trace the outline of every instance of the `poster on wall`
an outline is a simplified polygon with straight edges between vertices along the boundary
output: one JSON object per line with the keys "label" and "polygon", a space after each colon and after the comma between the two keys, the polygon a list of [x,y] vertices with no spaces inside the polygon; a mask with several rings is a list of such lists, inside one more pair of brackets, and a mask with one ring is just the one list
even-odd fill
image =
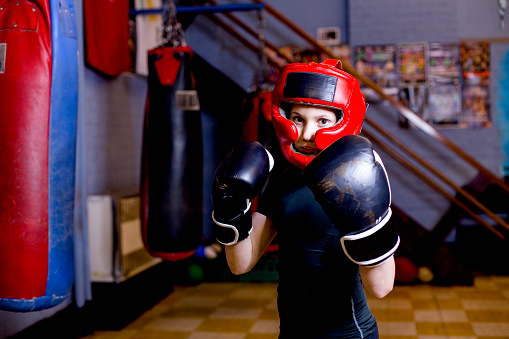
{"label": "poster on wall", "polygon": [[429,46],[428,58],[429,70],[429,80],[430,84],[457,83],[459,83],[460,73],[460,60],[459,45],[455,43],[430,43]]}
{"label": "poster on wall", "polygon": [[460,46],[460,58],[463,84],[462,93],[462,119],[466,126],[472,128],[487,127],[491,126],[489,91],[490,75],[490,44],[487,42],[473,41],[471,42],[462,42]]}
{"label": "poster on wall", "polygon": [[322,58],[321,52],[315,49],[311,49],[307,47],[293,47],[292,50],[293,58],[296,62],[307,63],[313,62],[320,63]]}
{"label": "poster on wall", "polygon": [[397,68],[399,80],[399,86],[401,87],[426,85],[427,78],[427,74],[428,43],[412,43],[408,44],[397,44]]}
{"label": "poster on wall", "polygon": [[[428,101],[428,89],[426,85],[407,85],[399,89],[399,99],[402,103],[419,116],[426,121],[430,122],[430,118],[428,115],[427,105]],[[404,117],[398,116],[400,127],[408,127],[408,123]]]}
{"label": "poster on wall", "polygon": [[445,125],[450,126],[454,125],[458,126],[461,122],[461,87],[457,84],[434,84],[429,87],[428,108],[428,115],[432,124],[437,125]]}
{"label": "poster on wall", "polygon": [[[397,96],[398,90],[396,67],[396,45],[367,45],[365,46],[356,46],[354,50],[354,66],[358,72],[371,80],[384,90],[384,94]],[[375,92],[365,86],[361,86],[361,91],[367,96],[376,96]]]}
{"label": "poster on wall", "polygon": [[[295,62],[309,63],[310,62],[318,62],[316,63],[323,62],[321,52],[313,48],[305,47],[286,46],[284,47],[278,48],[279,53],[285,56],[289,59]],[[279,55],[275,51],[268,47],[266,47],[265,50],[266,55],[272,59],[275,60],[279,67],[282,67],[290,61],[286,60],[287,59]]]}
{"label": "poster on wall", "polygon": [[460,61],[459,44],[455,43],[430,43],[428,51],[428,85],[429,91],[427,113],[431,124],[450,127],[461,127],[461,112]]}
{"label": "poster on wall", "polygon": [[[349,45],[341,42],[340,36],[341,36],[339,27],[319,27],[317,29],[316,38],[319,43],[327,47],[332,53],[336,57],[343,62],[351,63],[351,49]],[[321,52],[320,60],[321,58],[321,62],[331,57]]]}
{"label": "poster on wall", "polygon": [[462,119],[466,126],[470,128],[491,127],[491,123],[489,113],[490,106],[489,101],[489,85],[464,85],[462,92]]}
{"label": "poster on wall", "polygon": [[[337,44],[339,45],[335,45],[329,46],[329,48],[336,57],[337,55],[342,62],[346,61],[351,64],[352,63],[352,59],[351,50],[350,46],[346,44]],[[325,55],[323,58],[325,59]]]}
{"label": "poster on wall", "polygon": [[[428,98],[427,77],[428,43],[410,43],[408,44],[398,44],[396,54],[396,67],[398,76],[399,92],[399,99],[416,114],[426,121],[432,120],[428,114],[427,106]],[[407,127],[404,119],[400,121],[400,126]]]}

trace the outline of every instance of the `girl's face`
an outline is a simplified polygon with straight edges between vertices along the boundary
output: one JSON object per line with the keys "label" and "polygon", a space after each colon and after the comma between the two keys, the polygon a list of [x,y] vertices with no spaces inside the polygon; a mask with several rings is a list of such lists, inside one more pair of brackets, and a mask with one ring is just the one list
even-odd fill
{"label": "girl's face", "polygon": [[321,151],[316,148],[314,141],[316,132],[319,129],[333,126],[337,121],[337,117],[333,109],[306,105],[294,104],[290,113],[289,119],[297,126],[299,137],[294,143],[294,145],[298,152],[310,156],[316,156]]}

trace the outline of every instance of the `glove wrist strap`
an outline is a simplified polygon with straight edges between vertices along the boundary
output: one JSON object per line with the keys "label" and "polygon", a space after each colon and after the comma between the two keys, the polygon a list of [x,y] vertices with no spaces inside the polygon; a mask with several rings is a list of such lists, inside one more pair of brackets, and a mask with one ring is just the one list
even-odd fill
{"label": "glove wrist strap", "polygon": [[251,203],[249,202],[247,207],[244,212],[229,220],[220,220],[222,221],[216,220],[214,210],[212,213],[212,218],[214,222],[214,232],[216,236],[216,240],[220,243],[224,245],[232,245],[242,241],[246,239],[249,235],[253,227],[252,223],[251,208]]}
{"label": "glove wrist strap", "polygon": [[372,227],[359,233],[346,235],[341,238],[341,244],[344,252],[351,261],[363,266],[376,266],[381,264],[393,255],[400,243],[400,239],[394,223],[388,223],[392,213],[390,207],[386,214],[382,217],[380,221]]}

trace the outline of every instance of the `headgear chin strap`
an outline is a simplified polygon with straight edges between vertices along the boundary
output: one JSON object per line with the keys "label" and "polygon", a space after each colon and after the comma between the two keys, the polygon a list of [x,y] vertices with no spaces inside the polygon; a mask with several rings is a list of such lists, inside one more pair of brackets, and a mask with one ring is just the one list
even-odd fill
{"label": "headgear chin strap", "polygon": [[365,96],[360,92],[359,80],[343,70],[340,60],[328,59],[321,63],[294,63],[284,66],[280,72],[273,91],[272,109],[273,123],[284,155],[292,163],[302,169],[314,158],[297,152],[292,146],[299,136],[296,125],[288,119],[287,113],[280,105],[285,102],[312,105],[314,105],[343,111],[343,119],[333,126],[317,130],[315,137],[315,145],[319,150],[323,150],[335,141],[346,135],[359,134],[362,126],[366,110]]}

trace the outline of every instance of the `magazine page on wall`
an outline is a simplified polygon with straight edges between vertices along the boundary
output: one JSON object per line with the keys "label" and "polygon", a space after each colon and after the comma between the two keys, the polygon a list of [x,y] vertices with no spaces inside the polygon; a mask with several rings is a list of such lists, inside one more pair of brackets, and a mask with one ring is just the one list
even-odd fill
{"label": "magazine page on wall", "polygon": [[489,42],[474,41],[470,42],[462,42],[460,46],[460,55],[463,85],[462,90],[462,115],[461,119],[468,128],[476,128],[491,127],[490,101],[489,94],[490,72],[490,46]]}
{"label": "magazine page on wall", "polygon": [[[357,71],[371,80],[383,89],[384,93],[391,95],[397,98],[398,93],[398,89],[396,67],[396,45],[367,45],[365,46],[356,46],[354,50],[355,65],[354,65]],[[377,100],[378,96],[373,90],[361,84],[361,90],[368,99]]]}
{"label": "magazine page on wall", "polygon": [[[428,43],[421,43],[397,44],[397,69],[399,88],[399,99],[409,108],[423,119],[428,122],[432,119],[427,115],[428,90],[427,86],[428,56]],[[404,120],[400,120],[400,127],[408,127],[408,123]]]}
{"label": "magazine page on wall", "polygon": [[428,80],[429,78],[428,115],[431,120],[430,122],[438,127],[462,127],[461,118],[461,110],[460,61],[459,44],[455,43],[437,43],[429,43],[428,61],[429,67]]}

